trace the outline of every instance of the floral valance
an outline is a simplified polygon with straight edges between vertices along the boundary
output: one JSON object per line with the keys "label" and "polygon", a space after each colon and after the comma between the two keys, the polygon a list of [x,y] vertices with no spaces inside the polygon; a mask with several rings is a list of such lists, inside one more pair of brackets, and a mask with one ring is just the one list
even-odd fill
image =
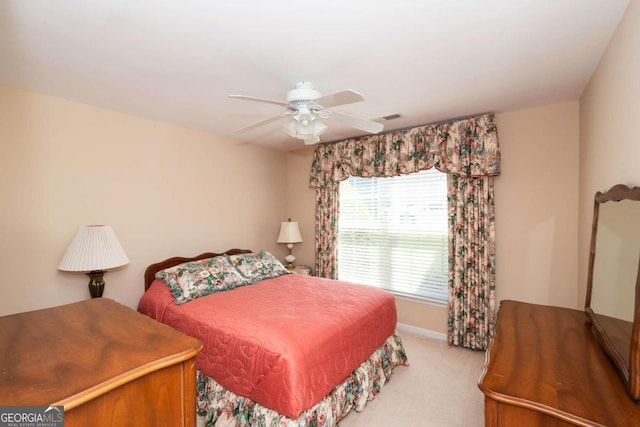
{"label": "floral valance", "polygon": [[397,131],[392,131],[381,134],[345,140],[334,143],[320,144],[316,148],[312,165],[310,187],[329,187],[351,176],[368,177],[398,176],[434,167],[442,172],[466,177],[495,176],[500,174],[500,163],[499,146],[494,114],[487,114],[465,119],[423,126]]}

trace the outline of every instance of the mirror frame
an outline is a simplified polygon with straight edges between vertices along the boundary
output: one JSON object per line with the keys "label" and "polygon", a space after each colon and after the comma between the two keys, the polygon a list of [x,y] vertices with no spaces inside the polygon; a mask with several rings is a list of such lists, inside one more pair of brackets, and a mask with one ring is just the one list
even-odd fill
{"label": "mirror frame", "polygon": [[594,312],[591,308],[591,300],[593,280],[593,273],[596,253],[596,241],[598,224],[599,208],[600,204],[610,202],[618,202],[623,200],[640,201],[640,187],[631,188],[619,183],[604,193],[596,192],[594,199],[594,210],[589,259],[585,311],[592,326],[592,330],[596,339],[615,364],[631,397],[636,400],[640,399],[640,275],[640,259],[636,279],[634,310],[632,329],[630,340],[630,353],[627,358],[620,354],[613,344],[605,329]]}

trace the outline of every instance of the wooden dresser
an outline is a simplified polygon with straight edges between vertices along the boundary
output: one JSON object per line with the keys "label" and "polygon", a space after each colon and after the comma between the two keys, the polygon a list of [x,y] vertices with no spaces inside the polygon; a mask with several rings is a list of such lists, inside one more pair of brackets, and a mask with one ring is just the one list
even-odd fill
{"label": "wooden dresser", "polygon": [[494,339],[489,349],[479,387],[485,395],[485,426],[640,426],[640,404],[630,398],[613,364],[593,336],[584,311],[509,301],[503,301],[500,307]]}
{"label": "wooden dresser", "polygon": [[99,298],[58,307],[0,317],[0,405],[64,405],[64,427],[97,425],[105,426],[195,426],[195,357],[202,347],[199,341],[174,330],[111,300]]}

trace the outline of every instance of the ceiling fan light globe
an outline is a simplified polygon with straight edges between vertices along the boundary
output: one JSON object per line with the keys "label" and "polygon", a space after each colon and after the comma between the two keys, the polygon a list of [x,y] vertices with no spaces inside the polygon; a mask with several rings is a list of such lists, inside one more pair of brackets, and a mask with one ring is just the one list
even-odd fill
{"label": "ceiling fan light globe", "polygon": [[301,139],[305,139],[311,136],[313,136],[315,127],[313,122],[307,121],[307,125],[305,126],[304,121],[297,121],[295,117],[283,125],[283,130],[290,136],[294,138]]}
{"label": "ceiling fan light globe", "polygon": [[314,137],[318,137],[328,129],[328,127],[323,123],[318,120],[315,120],[313,124],[313,135]]}
{"label": "ceiling fan light globe", "polygon": [[305,126],[301,123],[299,123],[296,129],[297,135],[298,138],[303,139],[313,134],[313,127],[309,125]]}
{"label": "ceiling fan light globe", "polygon": [[310,136],[312,137],[304,138],[304,144],[307,145],[312,145],[317,143],[321,141],[320,140],[318,136]]}
{"label": "ceiling fan light globe", "polygon": [[286,133],[290,136],[294,138],[298,138],[297,133],[297,128],[298,122],[293,119],[288,121],[282,127],[285,132]]}

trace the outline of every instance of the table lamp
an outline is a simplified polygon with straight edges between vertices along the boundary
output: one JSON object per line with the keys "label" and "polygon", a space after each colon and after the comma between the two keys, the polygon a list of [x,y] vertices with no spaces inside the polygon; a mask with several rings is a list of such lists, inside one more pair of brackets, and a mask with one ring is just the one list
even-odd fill
{"label": "table lamp", "polygon": [[129,260],[113,231],[109,225],[92,225],[88,226],[80,226],[74,236],[58,266],[59,271],[84,272],[90,277],[89,290],[92,298],[102,297],[105,283],[103,279],[104,270],[112,269],[128,264]]}
{"label": "table lamp", "polygon": [[294,263],[296,258],[292,254],[293,243],[299,243],[303,241],[299,230],[298,222],[291,222],[291,219],[289,217],[288,222],[281,222],[280,233],[277,240],[278,243],[286,243],[288,248],[289,252],[285,259],[285,261],[288,263],[284,266],[288,269],[292,269],[296,266],[292,263]]}

